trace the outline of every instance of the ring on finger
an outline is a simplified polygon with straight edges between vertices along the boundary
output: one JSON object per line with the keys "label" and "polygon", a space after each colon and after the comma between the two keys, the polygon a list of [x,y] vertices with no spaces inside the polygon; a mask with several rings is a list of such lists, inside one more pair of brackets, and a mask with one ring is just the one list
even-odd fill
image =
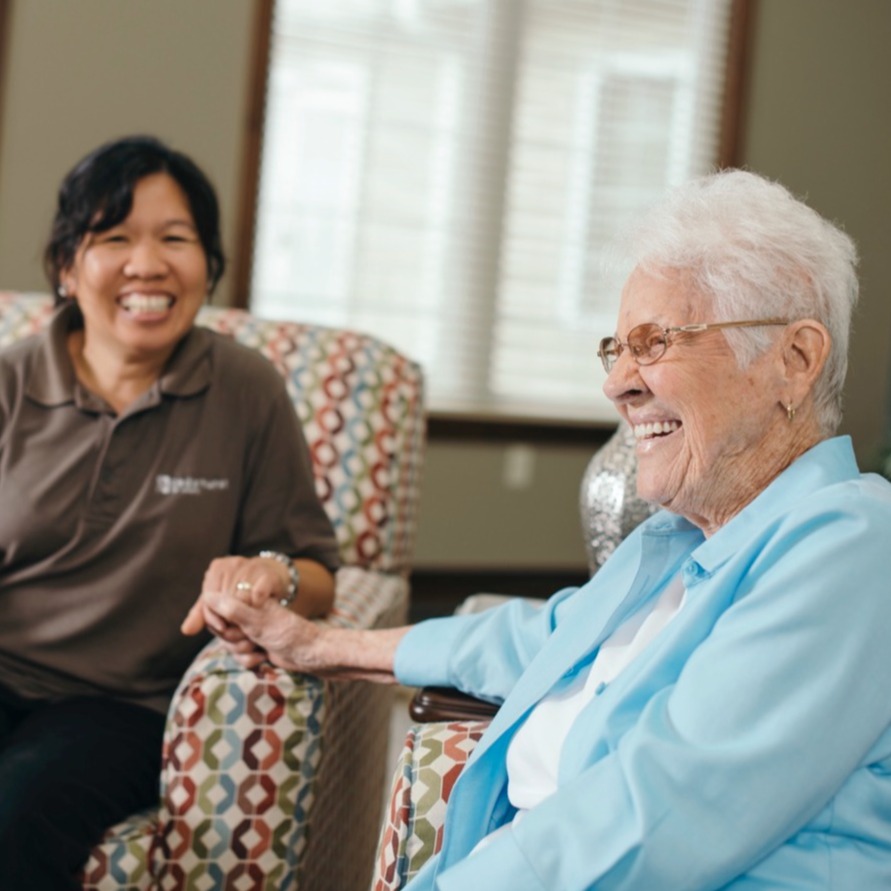
{"label": "ring on finger", "polygon": [[240,581],[236,583],[235,588],[238,591],[250,591],[253,586],[251,582],[247,581]]}

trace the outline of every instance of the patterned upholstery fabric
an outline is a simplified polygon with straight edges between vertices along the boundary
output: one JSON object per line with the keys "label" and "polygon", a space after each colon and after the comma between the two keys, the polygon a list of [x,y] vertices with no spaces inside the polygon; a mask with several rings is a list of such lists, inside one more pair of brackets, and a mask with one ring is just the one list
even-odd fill
{"label": "patterned upholstery fabric", "polygon": [[[358,682],[331,684],[265,666],[246,672],[212,642],[200,653],[181,682],[170,707],[164,743],[160,807],[134,816],[110,829],[83,870],[85,889],[311,889],[315,891],[367,891],[383,803],[391,689]],[[337,574],[335,611],[320,622],[345,627],[390,627],[406,621],[409,591],[407,573],[412,552],[424,432],[421,372],[415,364],[376,339],[348,331],[303,324],[261,321],[240,310],[204,307],[198,322],[263,352],[282,373],[303,424],[313,459],[317,491],[334,525],[345,566]],[[48,296],[0,293],[0,347],[40,329],[50,318],[52,305]]]}
{"label": "patterned upholstery fabric", "polygon": [[151,876],[148,869],[149,853],[158,830],[157,808],[152,808],[136,814],[117,824],[106,835],[114,841],[96,847],[84,872],[83,882],[84,888],[115,888],[121,891],[139,891],[153,887]]}
{"label": "patterned upholstery fabric", "polygon": [[488,721],[437,722],[412,726],[409,730],[394,776],[387,813],[376,856],[376,873],[372,891],[400,891],[441,845],[446,806],[454,784],[476,744],[488,725]]}
{"label": "patterned upholstery fabric", "polygon": [[206,307],[200,313],[198,323],[227,334],[267,356],[283,375],[304,427],[313,459],[318,493],[336,529],[343,562],[385,572],[406,571],[412,551],[416,514],[419,461],[423,431],[420,371],[415,364],[377,339],[349,331],[313,325],[259,320],[244,311]]}

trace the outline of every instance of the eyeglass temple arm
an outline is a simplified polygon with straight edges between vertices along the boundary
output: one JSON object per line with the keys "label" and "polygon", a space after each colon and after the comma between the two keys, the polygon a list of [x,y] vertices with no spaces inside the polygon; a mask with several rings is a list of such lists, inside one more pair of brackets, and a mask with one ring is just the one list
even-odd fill
{"label": "eyeglass temple arm", "polygon": [[772,318],[760,320],[750,320],[710,323],[700,323],[674,327],[666,329],[669,332],[694,332],[722,328],[748,327],[782,325],[790,324],[787,319]]}

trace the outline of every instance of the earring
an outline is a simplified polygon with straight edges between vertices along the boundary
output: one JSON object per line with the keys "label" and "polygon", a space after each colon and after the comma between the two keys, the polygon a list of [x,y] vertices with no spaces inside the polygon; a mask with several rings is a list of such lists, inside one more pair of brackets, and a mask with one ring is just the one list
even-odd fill
{"label": "earring", "polygon": [[67,289],[64,284],[60,283],[57,288],[57,293],[59,297],[65,299],[69,296]]}
{"label": "earring", "polygon": [[787,418],[790,423],[794,421],[795,413],[796,415],[796,410],[791,403],[788,403],[786,407]]}

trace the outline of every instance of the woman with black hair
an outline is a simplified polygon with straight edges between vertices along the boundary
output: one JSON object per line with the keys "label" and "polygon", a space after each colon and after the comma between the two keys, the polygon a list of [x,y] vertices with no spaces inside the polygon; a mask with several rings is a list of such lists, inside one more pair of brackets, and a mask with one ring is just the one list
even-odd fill
{"label": "woman with black hair", "polygon": [[188,157],[149,137],[130,137],[102,146],[79,163],[63,181],[45,263],[59,306],[47,330],[0,353],[0,868],[4,887],[30,889],[78,888],[75,876],[106,827],[156,800],[165,709],[181,675],[206,639],[199,601],[206,592],[230,591],[259,606],[271,599],[305,616],[323,614],[332,604],[338,553],[333,530],[315,494],[307,445],[280,375],[258,353],[193,324],[199,309],[223,273],[217,200],[209,180]]}

